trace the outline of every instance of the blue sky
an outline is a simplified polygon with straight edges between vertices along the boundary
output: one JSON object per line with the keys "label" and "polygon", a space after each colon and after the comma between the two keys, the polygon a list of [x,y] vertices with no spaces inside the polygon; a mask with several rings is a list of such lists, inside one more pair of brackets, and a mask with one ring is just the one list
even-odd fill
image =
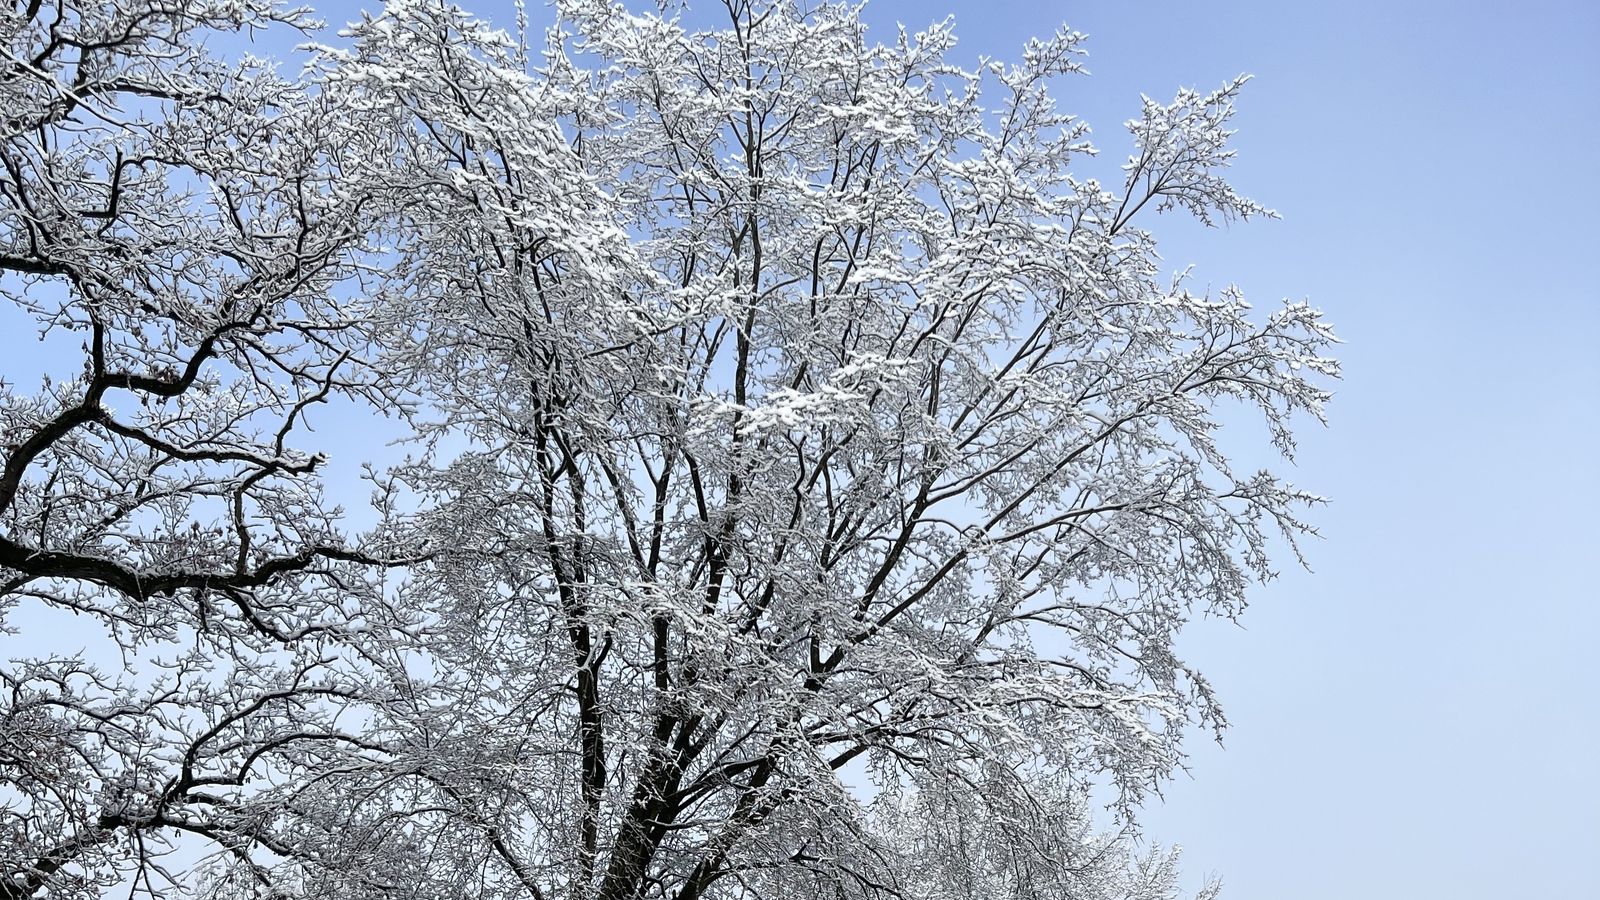
{"label": "blue sky", "polygon": [[[1239,108],[1235,183],[1284,217],[1207,231],[1174,216],[1156,225],[1174,269],[1194,261],[1200,285],[1237,283],[1262,306],[1301,296],[1324,308],[1346,342],[1331,429],[1306,428],[1294,478],[1334,502],[1315,514],[1326,538],[1308,547],[1315,574],[1292,570],[1256,595],[1242,626],[1197,621],[1183,647],[1220,690],[1234,724],[1223,750],[1195,735],[1189,777],[1173,783],[1145,819],[1151,840],[1183,843],[1190,877],[1221,872],[1231,900],[1600,897],[1600,699],[1595,665],[1600,595],[1589,579],[1596,560],[1600,418],[1600,291],[1595,270],[1600,181],[1594,170],[1600,127],[1600,4],[1451,2],[1225,3],[969,0],[871,0],[865,15],[886,40],[896,19],[915,27],[954,13],[963,65],[984,53],[1002,58],[1063,22],[1089,35],[1091,78],[1062,83],[1063,105],[1094,124],[1108,173],[1126,151],[1120,123],[1136,111],[1141,91],[1161,99],[1181,85],[1209,88],[1242,71],[1256,75]],[[509,1],[467,5],[510,27]],[[323,7],[333,20],[359,3]]]}

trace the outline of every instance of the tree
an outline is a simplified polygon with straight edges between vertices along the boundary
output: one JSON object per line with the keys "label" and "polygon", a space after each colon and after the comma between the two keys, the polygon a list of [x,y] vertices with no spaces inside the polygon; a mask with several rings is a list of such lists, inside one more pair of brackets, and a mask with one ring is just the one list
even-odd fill
{"label": "tree", "polygon": [[[276,16],[269,7],[121,12],[13,13],[11,95],[60,87],[6,143],[5,284],[65,283],[64,300],[8,293],[41,321],[87,329],[85,376],[38,399],[7,395],[6,593],[95,615],[133,650],[180,638],[204,649],[141,696],[59,659],[7,671],[5,786],[23,798],[7,812],[8,897],[97,887],[136,869],[155,892],[142,842],[179,828],[223,847],[204,889],[269,896],[675,897],[1173,897],[1172,856],[1133,857],[1128,840],[1138,802],[1179,764],[1184,729],[1224,723],[1207,683],[1173,653],[1175,632],[1196,609],[1236,616],[1250,583],[1269,577],[1269,540],[1308,532],[1297,511],[1315,499],[1266,472],[1237,473],[1214,441],[1221,410],[1257,409],[1286,456],[1295,414],[1322,415],[1332,333],[1310,306],[1290,303],[1255,320],[1237,290],[1202,296],[1163,274],[1146,217],[1176,207],[1209,222],[1271,214],[1227,185],[1227,124],[1243,81],[1145,106],[1129,125],[1134,151],[1111,186],[1070,173],[1092,151],[1084,124],[1056,110],[1049,83],[1078,69],[1081,36],[1066,30],[1025,47],[1021,64],[957,68],[947,23],[875,46],[853,7],[727,0],[720,31],[588,0],[562,0],[542,55],[435,0],[397,0],[354,26],[299,82],[228,74],[197,51],[192,28],[246,25]],[[353,539],[317,497],[314,458],[287,449],[304,404],[336,392],[400,411],[424,453],[378,480],[379,527]],[[1093,796],[1111,796],[1128,832],[1096,837],[1085,809]],[[132,422],[104,400],[113,390],[149,399]],[[61,23],[126,38],[60,41]]]}
{"label": "tree", "polygon": [[[346,764],[368,744],[338,713],[381,689],[383,674],[350,644],[349,635],[403,624],[379,603],[382,569],[400,560],[389,548],[349,541],[319,487],[321,456],[298,446],[308,407],[341,395],[394,405],[403,400],[394,378],[370,366],[371,311],[357,289],[375,220],[347,167],[374,145],[359,121],[335,114],[335,100],[256,61],[227,64],[203,50],[207,37],[266,26],[301,28],[305,17],[268,1],[130,0],[113,4],[33,1],[0,11],[6,58],[0,65],[0,296],[68,350],[81,340],[81,367],[31,393],[0,382],[0,610],[10,631],[50,610],[74,614],[72,635],[102,652],[70,653],[36,624],[21,636],[25,653],[0,673],[0,898],[94,896],[120,881],[152,895],[165,890],[160,862],[183,833],[225,852],[249,876],[260,852],[303,857],[316,836],[304,823],[274,831],[272,822],[301,815],[276,801],[273,786],[284,774]],[[27,340],[11,332],[6,355]]]}

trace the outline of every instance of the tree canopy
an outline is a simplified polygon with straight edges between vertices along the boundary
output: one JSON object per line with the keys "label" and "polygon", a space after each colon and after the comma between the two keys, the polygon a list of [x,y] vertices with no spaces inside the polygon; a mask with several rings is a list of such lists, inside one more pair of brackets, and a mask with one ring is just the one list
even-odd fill
{"label": "tree canopy", "polygon": [[[559,0],[546,39],[498,30],[439,0],[395,0],[335,35],[269,0],[15,1],[0,17],[7,57],[0,65],[0,295],[44,332],[81,339],[81,372],[68,380],[0,383],[0,613],[10,625],[43,608],[70,613],[120,660],[27,653],[0,668],[0,897],[175,896],[305,898],[1174,898],[1175,854],[1134,848],[1137,805],[1180,764],[1185,730],[1225,725],[1207,681],[1174,653],[1177,631],[1196,612],[1237,616],[1275,547],[1296,554],[1310,495],[1267,471],[1238,471],[1215,440],[1222,418],[1253,409],[1287,458],[1297,417],[1322,418],[1334,334],[1307,303],[1254,312],[1236,289],[1198,293],[1158,257],[1152,216],[1173,209],[1212,223],[1272,215],[1227,184],[1229,120],[1245,79],[1143,105],[1126,125],[1132,153],[1110,181],[1074,175],[1094,152],[1085,123],[1057,109],[1050,85],[1080,69],[1083,36],[1065,30],[970,72],[954,63],[949,23],[871,42],[856,6],[726,0],[718,27],[592,0]],[[305,428],[325,403],[395,421],[413,454],[356,486],[326,478],[326,454],[363,455]],[[209,50],[214,33],[303,28],[316,43],[301,70]],[[1096,829],[1092,804],[1110,798],[1118,831]],[[371,528],[342,508],[369,492]]]}

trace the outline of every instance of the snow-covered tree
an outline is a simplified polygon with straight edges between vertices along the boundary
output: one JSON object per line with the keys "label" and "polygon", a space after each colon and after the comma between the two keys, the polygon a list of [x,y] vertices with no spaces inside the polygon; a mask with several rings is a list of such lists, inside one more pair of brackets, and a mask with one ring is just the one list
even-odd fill
{"label": "snow-covered tree", "polygon": [[[319,828],[294,824],[310,812],[277,802],[272,790],[285,776],[349,764],[367,744],[340,708],[360,702],[384,680],[348,637],[406,623],[381,606],[380,577],[397,552],[347,539],[320,489],[321,456],[301,441],[308,407],[334,398],[402,401],[393,376],[370,366],[372,321],[360,287],[376,206],[348,179],[355,162],[385,150],[356,119],[339,114],[335,100],[252,59],[229,63],[204,50],[206,40],[263,27],[296,29],[305,17],[266,0],[65,0],[7,4],[0,24],[0,292],[8,306],[0,406],[0,605],[12,658],[0,672],[0,898],[97,896],[114,885],[154,894],[191,881],[180,865],[169,878],[160,867],[178,842],[223,853],[247,876],[261,853],[309,859]],[[36,331],[46,338],[42,373],[19,364]]]}
{"label": "snow-covered tree", "polygon": [[[429,437],[458,436],[451,459],[404,473],[426,508],[414,525],[439,552],[404,589],[408,604],[436,618],[434,712],[413,725],[460,754],[431,788],[440,803],[483,823],[477,836],[446,826],[427,839],[505,891],[594,898],[748,896],[893,892],[943,896],[962,872],[974,895],[1089,896],[1070,859],[1083,857],[1082,798],[1099,784],[1129,810],[1178,763],[1183,728],[1222,721],[1205,681],[1173,655],[1174,632],[1196,610],[1235,615],[1250,582],[1268,576],[1268,535],[1303,533],[1296,509],[1313,499],[1265,472],[1236,472],[1214,443],[1218,407],[1258,409],[1285,454],[1295,412],[1321,415],[1331,333],[1309,306],[1291,303],[1254,319],[1237,291],[1199,296],[1163,273],[1145,218],[1175,207],[1211,222],[1267,213],[1226,184],[1228,120],[1243,81],[1145,106],[1129,126],[1134,150],[1116,184],[1073,177],[1071,166],[1090,152],[1084,125],[1055,108],[1049,83],[1078,68],[1080,35],[1065,31],[1024,48],[1022,62],[965,73],[947,59],[954,37],[945,25],[873,45],[854,7],[735,1],[718,31],[601,2],[566,2],[541,54],[431,2],[402,3],[361,27],[341,70],[402,119],[404,169],[420,173],[398,253],[396,296],[419,306],[397,343],[412,342],[411,369],[440,405]],[[897,802],[938,821],[940,878],[926,879],[927,841],[907,842]]]}
{"label": "snow-covered tree", "polygon": [[[1218,447],[1219,416],[1257,411],[1285,456],[1296,416],[1321,417],[1333,334],[1305,303],[1254,313],[1236,290],[1198,294],[1164,270],[1148,220],[1175,208],[1209,223],[1270,214],[1227,185],[1229,118],[1244,79],[1139,110],[1126,163],[1094,180],[1087,126],[1056,108],[1051,83],[1079,69],[1081,36],[1067,30],[1023,48],[1020,63],[957,67],[948,24],[872,44],[855,6],[726,0],[715,28],[685,14],[637,14],[602,0],[559,0],[554,27],[538,47],[435,0],[396,0],[350,27],[296,80],[253,61],[226,67],[200,50],[199,32],[296,17],[265,5],[144,0],[109,10],[32,6],[10,12],[0,250],[6,296],[41,324],[85,333],[82,377],[5,397],[6,465],[0,503],[6,600],[88,613],[141,663],[123,679],[59,657],[10,664],[0,757],[4,898],[85,895],[137,873],[136,890],[233,896],[554,898],[1175,898],[1174,856],[1132,848],[1137,804],[1179,765],[1184,731],[1224,724],[1207,682],[1173,653],[1176,631],[1196,612],[1236,616],[1278,538],[1291,554],[1309,496],[1267,472],[1238,472]],[[379,528],[351,537],[320,497],[316,456],[293,449],[305,405],[335,395],[405,412],[417,458],[378,479]],[[219,852],[162,884],[150,846],[176,830]],[[1087,809],[1110,800],[1118,832],[1100,833]]]}

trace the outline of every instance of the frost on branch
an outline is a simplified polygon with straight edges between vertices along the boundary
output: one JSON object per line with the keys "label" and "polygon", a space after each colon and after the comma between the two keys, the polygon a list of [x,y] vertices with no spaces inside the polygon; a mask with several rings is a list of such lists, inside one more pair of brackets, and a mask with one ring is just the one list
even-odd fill
{"label": "frost on branch", "polygon": [[[83,378],[6,398],[8,597],[91,613],[118,639],[166,665],[122,680],[77,659],[31,659],[6,669],[19,805],[5,808],[24,861],[1,897],[80,891],[158,870],[149,843],[177,832],[214,851],[182,886],[218,896],[631,898],[1175,896],[1173,855],[1134,852],[1137,805],[1181,764],[1185,730],[1225,724],[1207,681],[1174,653],[1175,634],[1196,613],[1237,616],[1281,537],[1292,553],[1313,497],[1267,471],[1237,472],[1217,440],[1221,412],[1253,411],[1286,457],[1298,422],[1322,418],[1334,334],[1309,305],[1255,312],[1236,289],[1201,295],[1163,272],[1147,217],[1169,207],[1209,220],[1269,214],[1226,184],[1228,121],[1242,82],[1143,107],[1119,189],[1073,172],[1095,164],[1086,125],[1056,107],[1051,83],[1079,71],[1082,36],[1066,30],[970,73],[953,64],[949,22],[872,44],[854,7],[728,0],[720,30],[593,0],[562,0],[542,52],[436,0],[399,0],[329,36],[299,79],[231,69],[198,53],[191,30],[294,16],[245,5],[139,19],[177,55],[147,49],[141,24],[118,55],[85,67],[72,43],[51,58],[51,10],[11,13],[15,67],[0,90],[48,77],[60,88],[8,142],[2,231],[8,297],[42,324],[85,333]],[[356,537],[322,501],[317,451],[296,441],[308,405],[336,395],[405,412],[417,456],[378,480],[379,529]],[[115,100],[135,77],[192,93]],[[1108,800],[1114,832],[1099,833],[1088,810]]]}

